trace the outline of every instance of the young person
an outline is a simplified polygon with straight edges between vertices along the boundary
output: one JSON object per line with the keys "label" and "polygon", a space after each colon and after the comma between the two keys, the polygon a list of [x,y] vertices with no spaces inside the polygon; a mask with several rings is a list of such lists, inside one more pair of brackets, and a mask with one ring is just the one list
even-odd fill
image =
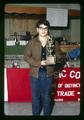
{"label": "young person", "polygon": [[[36,37],[29,41],[25,49],[24,54],[24,60],[29,63],[31,69],[30,74],[31,85],[32,93],[32,114],[35,115],[40,115],[40,114],[43,107],[43,114],[46,115],[50,115],[52,110],[50,109],[52,109],[51,98],[51,93],[52,83],[54,71],[54,67],[53,65],[49,65],[49,63],[46,57],[46,48],[48,40],[49,35],[49,31],[50,25],[49,21],[45,20],[46,19],[42,19],[40,20],[39,20],[36,26],[36,28],[38,35]],[[58,60],[60,59],[61,52],[60,51],[58,43],[56,43],[55,46],[56,50],[55,53]]]}

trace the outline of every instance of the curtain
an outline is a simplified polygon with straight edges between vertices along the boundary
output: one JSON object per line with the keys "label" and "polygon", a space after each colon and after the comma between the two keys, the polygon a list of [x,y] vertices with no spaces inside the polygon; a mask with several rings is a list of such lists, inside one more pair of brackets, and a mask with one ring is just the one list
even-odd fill
{"label": "curtain", "polygon": [[9,36],[12,35],[14,35],[14,31],[15,33],[16,31],[19,36],[21,33],[22,32],[30,32],[30,34],[35,35],[36,33],[36,29],[35,29],[37,21],[39,20],[37,19],[20,19],[14,18],[10,18],[9,21]]}

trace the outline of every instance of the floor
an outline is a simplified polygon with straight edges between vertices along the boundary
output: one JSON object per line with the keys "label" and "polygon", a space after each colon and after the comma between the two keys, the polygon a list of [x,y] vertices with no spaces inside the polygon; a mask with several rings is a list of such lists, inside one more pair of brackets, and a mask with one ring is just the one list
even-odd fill
{"label": "floor", "polygon": [[[80,113],[80,102],[55,102],[51,116],[60,116],[58,115],[62,116],[64,115],[67,116],[73,116],[81,114]],[[20,116],[24,115],[25,116],[32,116],[32,106],[31,108],[32,104],[33,103],[12,103],[4,102],[4,115],[12,115],[10,116],[14,115],[13,116],[15,115]],[[43,110],[41,113],[41,117],[43,114]]]}

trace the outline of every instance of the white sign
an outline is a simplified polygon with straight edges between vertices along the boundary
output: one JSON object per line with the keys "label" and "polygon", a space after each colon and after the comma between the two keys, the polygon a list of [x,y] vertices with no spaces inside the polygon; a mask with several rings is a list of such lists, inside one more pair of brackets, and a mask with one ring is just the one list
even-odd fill
{"label": "white sign", "polygon": [[14,46],[15,45],[15,41],[13,40],[9,40],[11,41],[6,41],[6,45],[9,46]]}
{"label": "white sign", "polygon": [[67,27],[68,23],[68,9],[61,9],[51,8],[47,8],[47,20],[50,22],[50,26],[61,27]]}
{"label": "white sign", "polygon": [[28,42],[29,41],[20,41],[20,45],[26,45]]}

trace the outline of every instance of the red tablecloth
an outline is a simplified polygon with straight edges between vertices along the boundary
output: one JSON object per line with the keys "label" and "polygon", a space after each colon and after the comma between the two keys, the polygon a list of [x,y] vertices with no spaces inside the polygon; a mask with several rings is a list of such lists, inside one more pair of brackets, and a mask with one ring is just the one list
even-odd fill
{"label": "red tablecloth", "polygon": [[23,69],[17,68],[7,68],[7,76],[8,90],[8,101],[11,102],[31,102],[32,100],[31,93],[30,78],[30,77],[29,73],[30,69],[21,68]]}
{"label": "red tablecloth", "polygon": [[[26,68],[8,68],[6,69],[7,75],[7,79],[8,95],[8,101],[11,102],[31,102],[32,100],[31,93],[32,95],[31,91],[30,80],[30,69]],[[57,101],[74,101],[74,100],[76,101],[80,99],[80,68],[64,68],[60,74],[59,75],[58,83],[55,84],[58,84],[58,88],[56,90],[56,94],[55,92],[54,99]]]}

